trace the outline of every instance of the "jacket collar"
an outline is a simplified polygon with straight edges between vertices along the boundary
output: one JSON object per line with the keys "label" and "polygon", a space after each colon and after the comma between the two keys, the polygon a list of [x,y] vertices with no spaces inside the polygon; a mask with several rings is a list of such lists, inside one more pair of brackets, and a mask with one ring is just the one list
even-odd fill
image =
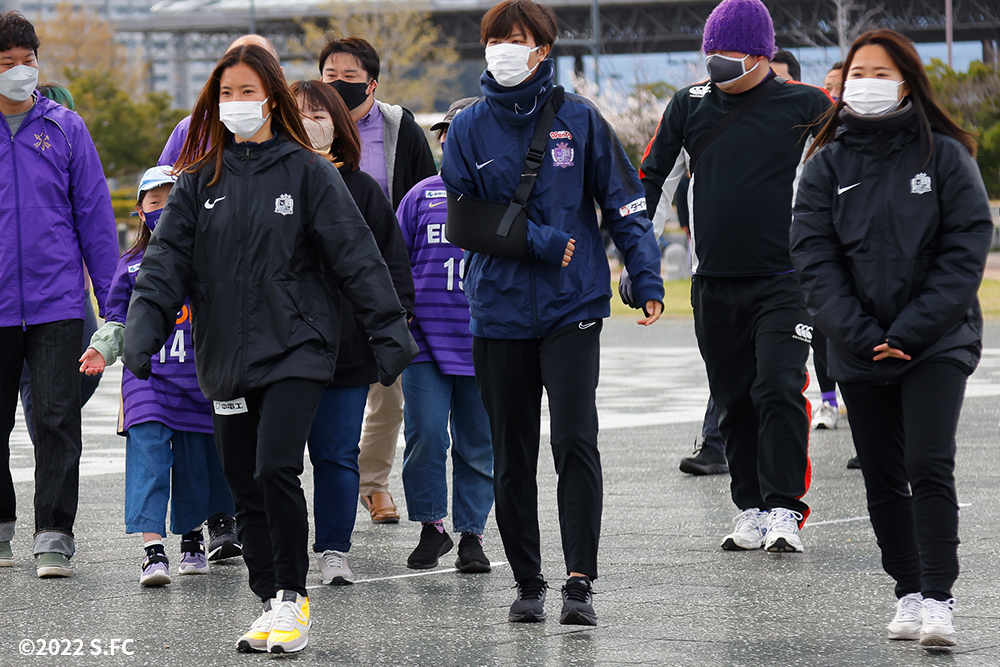
{"label": "jacket collar", "polygon": [[862,116],[845,107],[838,113],[842,123],[835,135],[835,139],[860,152],[886,154],[897,150],[918,136],[920,130],[917,120],[915,108],[908,98],[904,98],[904,104],[895,111],[877,116]]}
{"label": "jacket collar", "polygon": [[254,172],[265,170],[284,156],[301,148],[296,144],[288,140],[280,132],[276,132],[272,139],[261,143],[246,142],[240,143],[230,140],[224,151],[224,162],[231,171],[249,169]]}
{"label": "jacket collar", "polygon": [[540,63],[533,77],[515,87],[505,87],[498,84],[491,74],[485,69],[480,78],[481,89],[491,109],[501,120],[514,125],[524,125],[530,122],[548,99],[554,87],[554,62],[550,57]]}

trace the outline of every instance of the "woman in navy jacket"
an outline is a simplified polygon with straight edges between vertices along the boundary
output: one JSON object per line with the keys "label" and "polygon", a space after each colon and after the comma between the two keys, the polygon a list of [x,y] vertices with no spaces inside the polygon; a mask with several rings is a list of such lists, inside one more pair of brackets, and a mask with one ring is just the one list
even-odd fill
{"label": "woman in navy jacket", "polygon": [[[548,393],[562,541],[569,579],[563,591],[562,623],[597,624],[591,601],[591,580],[596,578],[602,497],[596,401],[601,323],[610,313],[610,272],[595,213],[595,200],[618,248],[623,251],[638,302],[648,311],[641,324],[652,324],[662,310],[663,285],[659,273],[659,253],[645,209],[644,191],[613,130],[586,99],[566,94],[549,133],[542,163],[527,207],[526,259],[467,252],[463,287],[470,306],[474,365],[479,389],[491,421],[497,523],[518,587],[518,597],[508,613],[512,623],[544,620],[545,581],[541,573],[536,481],[542,388]],[[480,80],[484,100],[454,117],[445,145],[441,176],[449,192],[499,202],[509,202],[520,180],[524,161],[542,109],[553,93],[554,62],[547,58],[557,33],[553,10],[528,0],[505,0],[485,14],[480,31],[488,65]]]}
{"label": "woman in navy jacket", "polygon": [[866,484],[870,514],[886,572],[896,580],[897,612],[887,631],[890,639],[917,639],[926,647],[955,645],[951,589],[958,573],[958,506],[954,475],[957,427],[966,381],[981,357],[982,318],[977,295],[993,230],[986,192],[974,158],[975,142],[937,105],[917,53],[905,36],[881,29],[859,37],[846,58],[844,95],[827,116],[799,185],[791,234],[791,254],[816,325],[827,335],[830,375],[841,384],[850,416],[853,435]]}

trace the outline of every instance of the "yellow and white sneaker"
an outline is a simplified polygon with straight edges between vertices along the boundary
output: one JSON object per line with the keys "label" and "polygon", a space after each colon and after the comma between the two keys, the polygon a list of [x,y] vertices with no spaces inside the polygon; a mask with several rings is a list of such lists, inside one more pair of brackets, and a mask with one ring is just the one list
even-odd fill
{"label": "yellow and white sneaker", "polygon": [[308,635],[311,624],[308,597],[300,595],[290,590],[278,590],[271,627],[267,640],[267,650],[275,654],[296,652],[302,650],[308,644]]}
{"label": "yellow and white sneaker", "polygon": [[245,653],[264,652],[268,650],[268,639],[272,625],[276,600],[270,599],[264,603],[264,610],[261,616],[255,620],[248,631],[240,637],[236,646],[237,650]]}

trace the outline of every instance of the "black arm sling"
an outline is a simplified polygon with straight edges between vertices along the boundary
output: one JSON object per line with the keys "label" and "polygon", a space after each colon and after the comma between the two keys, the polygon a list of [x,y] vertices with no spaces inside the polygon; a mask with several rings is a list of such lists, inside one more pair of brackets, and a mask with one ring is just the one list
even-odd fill
{"label": "black arm sling", "polygon": [[779,76],[775,75],[757,89],[738,106],[731,111],[724,117],[696,142],[693,148],[689,153],[689,170],[693,175],[698,159],[705,149],[727,129],[759,104],[773,92],[779,88],[787,80]]}
{"label": "black arm sling", "polygon": [[543,163],[549,134],[556,114],[564,99],[564,88],[556,85],[552,94],[539,113],[539,122],[526,155],[520,181],[511,202],[505,203],[459,195],[448,190],[445,236],[448,241],[464,250],[493,255],[520,258],[527,258],[527,220],[525,207],[535,184],[538,172]]}

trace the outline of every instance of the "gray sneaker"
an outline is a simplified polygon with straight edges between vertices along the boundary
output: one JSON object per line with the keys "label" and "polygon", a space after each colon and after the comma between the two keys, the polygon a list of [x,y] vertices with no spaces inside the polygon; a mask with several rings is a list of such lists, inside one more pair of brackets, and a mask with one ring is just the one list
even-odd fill
{"label": "gray sneaker", "polygon": [[10,567],[14,566],[14,559],[12,550],[9,541],[0,541],[0,567]]}
{"label": "gray sneaker", "polygon": [[44,552],[36,555],[36,559],[37,577],[42,578],[71,577],[74,571],[72,566],[68,557],[63,554],[55,552]]}
{"label": "gray sneaker", "polygon": [[322,584],[329,585],[348,585],[354,583],[354,574],[349,565],[345,554],[334,550],[327,550],[320,555],[318,560]]}

